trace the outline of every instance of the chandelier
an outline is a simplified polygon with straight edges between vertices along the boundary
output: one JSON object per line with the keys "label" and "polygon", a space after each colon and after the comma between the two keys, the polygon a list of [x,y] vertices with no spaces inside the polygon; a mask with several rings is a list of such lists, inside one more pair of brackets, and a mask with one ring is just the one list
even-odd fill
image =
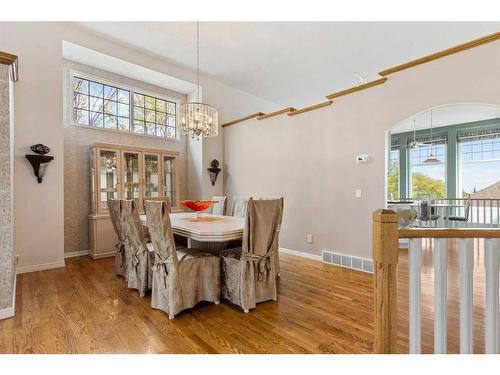
{"label": "chandelier", "polygon": [[218,134],[218,111],[213,107],[200,101],[199,67],[199,22],[197,22],[196,27],[197,35],[196,40],[197,52],[196,50],[197,66],[197,102],[187,102],[180,105],[179,110],[181,128],[185,133],[187,135],[197,139],[201,136],[206,137],[216,137]]}

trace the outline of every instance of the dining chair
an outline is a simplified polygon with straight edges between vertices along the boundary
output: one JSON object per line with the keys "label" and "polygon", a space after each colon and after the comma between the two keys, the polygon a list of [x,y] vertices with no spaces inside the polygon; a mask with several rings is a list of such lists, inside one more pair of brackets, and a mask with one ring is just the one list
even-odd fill
{"label": "dining chair", "polygon": [[276,271],[272,257],[276,249],[279,223],[281,222],[283,199],[269,200],[257,200],[249,199],[242,242],[242,247],[227,250],[222,253],[222,297],[241,307],[246,314],[260,302],[277,299],[276,278]]}
{"label": "dining chair", "polygon": [[168,203],[169,210],[171,211],[172,202],[171,201],[170,197],[166,196],[160,196],[158,197],[144,197],[143,200],[143,207],[145,207],[145,202],[148,201],[164,201]]}
{"label": "dining chair", "polygon": [[122,200],[121,204],[122,208],[121,212],[122,222],[126,239],[125,246],[128,250],[130,257],[127,267],[127,274],[128,288],[134,289],[138,290],[140,297],[144,296],[151,287],[152,280],[150,271],[153,259],[152,245],[147,243],[139,216],[138,203],[134,200]]}
{"label": "dining chair", "polygon": [[241,217],[246,217],[247,209],[247,207],[248,201],[252,198],[248,197],[240,197],[236,196],[232,198],[231,213],[232,216]]}
{"label": "dining chair", "polygon": [[213,196],[212,199],[213,200],[218,202],[212,206],[211,209],[211,214],[216,215],[225,215],[226,209],[226,200],[227,200],[226,196]]}
{"label": "dining chair", "polygon": [[[276,236],[275,250],[273,256],[275,267],[276,272],[276,276],[278,277],[280,276],[280,272],[279,251],[279,236],[280,235]],[[282,202],[281,206],[280,207],[280,221],[278,227],[278,232],[282,231],[281,230],[281,223],[283,212],[283,198],[281,198]],[[271,200],[276,199],[278,198],[264,197],[260,197],[260,200]]]}
{"label": "dining chair", "polygon": [[117,250],[115,257],[115,269],[117,274],[126,278],[128,277],[127,272],[128,256],[127,256],[125,247],[126,239],[124,229],[122,226],[121,217],[121,199],[108,199],[108,207],[113,228],[119,242],[115,246]]}
{"label": "dining chair", "polygon": [[418,219],[421,227],[422,222],[427,222],[430,226],[433,222],[437,225],[437,221],[440,217],[440,215],[436,214],[433,213],[430,201],[424,200],[419,203],[419,214]]}
{"label": "dining chair", "polygon": [[148,201],[144,204],[154,252],[154,264],[152,270],[152,287],[151,306],[167,313],[171,320],[181,311],[192,307],[201,301],[208,301],[218,304],[220,300],[220,256],[202,252],[197,249],[189,249],[177,250],[174,239],[167,205],[163,202]]}
{"label": "dining chair", "polygon": [[464,223],[464,225],[469,221],[471,204],[471,200],[472,199],[468,198],[464,206],[464,216],[453,216],[445,217],[445,220],[448,220],[453,223]]}

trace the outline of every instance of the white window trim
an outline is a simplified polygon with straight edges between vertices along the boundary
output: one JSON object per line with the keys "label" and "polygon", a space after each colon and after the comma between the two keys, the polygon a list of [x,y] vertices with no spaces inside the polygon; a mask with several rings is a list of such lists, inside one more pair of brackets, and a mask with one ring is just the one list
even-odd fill
{"label": "white window trim", "polygon": [[[77,70],[69,69],[68,100],[68,107],[69,125],[89,129],[95,129],[105,131],[116,132],[122,134],[126,134],[151,138],[161,140],[176,141],[180,141],[178,109],[182,102],[180,98],[170,96],[166,96],[157,92],[152,91],[114,81],[95,75],[83,72]],[[129,127],[129,131],[125,131],[114,129],[95,127],[79,124],[74,122],[73,109],[73,80],[75,76],[118,88],[131,92],[129,105],[130,107]],[[167,137],[160,137],[148,134],[137,133],[130,131],[130,127],[133,123],[133,93],[141,94],[176,103],[176,134],[175,138]]]}

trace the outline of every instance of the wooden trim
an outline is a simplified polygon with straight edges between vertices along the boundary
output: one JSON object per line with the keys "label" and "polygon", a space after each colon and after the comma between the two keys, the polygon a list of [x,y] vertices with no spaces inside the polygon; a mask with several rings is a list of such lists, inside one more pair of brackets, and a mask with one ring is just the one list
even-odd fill
{"label": "wooden trim", "polygon": [[381,78],[364,84],[363,84],[344,90],[331,94],[326,96],[326,98],[331,100],[332,99],[347,95],[356,92],[385,83],[387,80],[387,78]]}
{"label": "wooden trim", "polygon": [[285,113],[296,111],[296,109],[292,107],[288,107],[277,111],[262,115],[257,117],[257,120],[261,120],[275,116]]}
{"label": "wooden trim", "polygon": [[428,55],[423,57],[379,72],[379,75],[383,77],[406,69],[435,60],[469,49],[488,43],[495,41],[500,39],[500,31],[468,42],[454,47],[443,50],[433,54]]}
{"label": "wooden trim", "polygon": [[378,210],[373,213],[373,243],[374,295],[374,352],[380,354],[396,353],[397,337],[397,277],[396,273],[398,261],[398,214],[391,210]]}
{"label": "wooden trim", "polygon": [[266,114],[262,112],[258,112],[247,116],[230,121],[223,124],[220,126],[225,127],[230,126],[235,124],[241,122],[257,117],[265,115]]}
{"label": "wooden trim", "polygon": [[399,229],[399,238],[500,238],[500,229],[488,229],[466,228],[414,228],[412,229]]}
{"label": "wooden trim", "polygon": [[18,71],[18,56],[11,54],[6,52],[0,51],[0,64],[2,64],[7,65],[11,67],[11,77],[14,82],[18,81],[19,76]]}
{"label": "wooden trim", "polygon": [[307,112],[324,107],[328,106],[332,104],[332,102],[333,101],[329,100],[325,102],[324,102],[314,105],[307,107],[302,108],[297,110],[288,112],[287,114],[290,116],[292,116]]}
{"label": "wooden trim", "polygon": [[140,147],[128,146],[119,144],[99,143],[95,143],[89,146],[90,151],[94,148],[110,148],[123,150],[128,151],[155,153],[166,154],[174,156],[178,156],[179,152],[175,151],[171,151],[159,149],[150,148],[146,147]]}

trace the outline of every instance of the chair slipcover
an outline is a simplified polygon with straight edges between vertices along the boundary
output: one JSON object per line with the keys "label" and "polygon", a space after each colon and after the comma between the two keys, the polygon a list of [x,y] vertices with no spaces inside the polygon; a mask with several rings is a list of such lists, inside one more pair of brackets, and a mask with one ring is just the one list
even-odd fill
{"label": "chair slipcover", "polygon": [[152,260],[148,250],[142,225],[140,219],[136,201],[132,200],[121,200],[122,209],[121,213],[122,221],[122,226],[124,230],[126,239],[125,246],[128,250],[130,256],[127,268],[127,275],[128,287],[139,291],[140,297],[144,296],[147,291],[151,286],[151,268]]}
{"label": "chair slipcover", "polygon": [[220,299],[220,257],[193,249],[186,249],[182,251],[177,251],[175,244],[167,206],[162,202],[145,201],[145,206],[149,229],[154,250],[154,257],[151,306],[167,313],[171,319],[182,310],[192,307],[202,300],[219,303]]}
{"label": "chair slipcover", "polygon": [[246,217],[247,209],[247,205],[250,198],[248,197],[233,197],[232,202],[231,216],[243,217]]}
{"label": "chair slipcover", "polygon": [[121,199],[108,199],[108,205],[111,221],[119,242],[115,245],[117,249],[115,257],[115,269],[117,274],[126,278],[128,277],[127,272],[128,257],[126,251],[125,247],[126,239],[124,231],[122,227],[121,216]]}
{"label": "chair slipcover", "polygon": [[213,196],[212,199],[213,200],[218,202],[212,206],[211,209],[211,214],[218,215],[225,215],[226,207],[226,197],[224,196]]}
{"label": "chair slipcover", "polygon": [[273,256],[276,251],[277,238],[279,225],[281,218],[283,203],[283,199],[269,200],[255,200],[249,199],[242,243],[242,247],[225,251],[222,255],[222,297],[241,307],[246,312],[256,307],[256,303],[277,298],[275,265],[273,261]]}
{"label": "chair slipcover", "polygon": [[[279,233],[277,237],[276,235],[276,242],[274,245],[275,248],[273,256],[275,266],[276,274],[279,278],[280,272],[279,251]],[[281,199],[280,212],[280,221],[278,227],[278,232],[282,231],[281,230],[282,218],[284,201],[282,197]],[[261,200],[272,200],[277,198],[264,197],[260,197]]]}

